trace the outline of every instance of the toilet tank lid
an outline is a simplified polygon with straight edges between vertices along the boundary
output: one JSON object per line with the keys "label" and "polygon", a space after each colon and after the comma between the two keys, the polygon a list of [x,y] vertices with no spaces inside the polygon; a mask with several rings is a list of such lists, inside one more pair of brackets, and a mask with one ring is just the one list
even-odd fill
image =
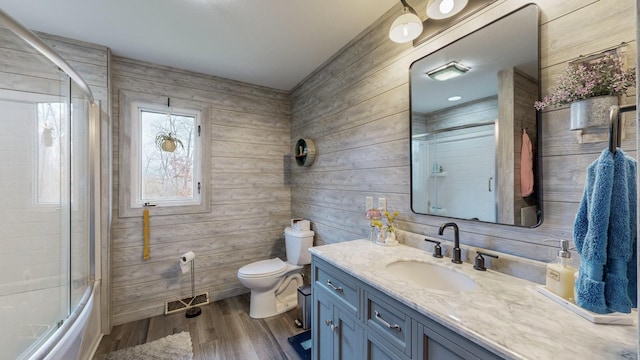
{"label": "toilet tank lid", "polygon": [[299,237],[303,237],[314,236],[314,232],[310,230],[304,230],[302,231],[296,230],[290,227],[286,227],[285,230],[285,234],[286,234]]}
{"label": "toilet tank lid", "polygon": [[263,260],[257,261],[244,266],[239,269],[237,273],[247,276],[267,276],[282,271],[286,266],[285,262],[278,258],[272,258],[274,259]]}

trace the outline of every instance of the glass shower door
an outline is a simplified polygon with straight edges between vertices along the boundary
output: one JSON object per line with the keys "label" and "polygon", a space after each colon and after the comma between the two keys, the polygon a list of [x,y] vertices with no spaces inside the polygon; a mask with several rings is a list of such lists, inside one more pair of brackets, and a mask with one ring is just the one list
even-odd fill
{"label": "glass shower door", "polygon": [[[89,103],[85,96],[76,95],[75,87],[66,75],[56,69],[46,72],[47,79],[38,81],[46,90],[37,91],[0,89],[0,197],[4,205],[0,208],[0,225],[3,235],[0,248],[0,320],[0,360],[26,358],[46,340],[71,313],[89,285],[90,247],[89,145],[88,122]],[[6,83],[7,75],[0,72],[0,84]]]}
{"label": "glass shower door", "polygon": [[72,81],[71,86],[70,149],[70,177],[69,181],[70,187],[70,289],[70,311],[76,307],[88,286],[90,281],[90,265],[91,253],[90,248],[91,214],[90,181],[89,142],[90,136],[89,132],[90,104],[83,91]]}

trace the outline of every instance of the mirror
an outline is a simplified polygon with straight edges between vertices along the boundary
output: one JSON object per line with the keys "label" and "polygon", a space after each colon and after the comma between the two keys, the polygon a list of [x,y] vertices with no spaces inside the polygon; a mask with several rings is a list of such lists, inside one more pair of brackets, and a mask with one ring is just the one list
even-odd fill
{"label": "mirror", "polygon": [[411,205],[414,213],[529,227],[538,226],[542,220],[541,206],[539,161],[537,155],[539,127],[534,103],[539,97],[539,11],[536,5],[528,5],[413,63],[410,68],[411,114]]}

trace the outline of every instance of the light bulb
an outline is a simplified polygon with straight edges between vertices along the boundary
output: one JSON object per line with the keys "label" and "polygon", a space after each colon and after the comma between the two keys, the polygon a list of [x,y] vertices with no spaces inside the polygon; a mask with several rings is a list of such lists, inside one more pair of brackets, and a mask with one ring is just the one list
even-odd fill
{"label": "light bulb", "polygon": [[440,3],[439,8],[440,12],[443,14],[447,14],[453,10],[454,6],[454,0],[444,0]]}
{"label": "light bulb", "polygon": [[423,27],[421,19],[416,15],[405,10],[403,14],[396,18],[389,31],[389,38],[393,41],[399,43],[404,43],[415,39],[422,33]]}
{"label": "light bulb", "polygon": [[434,19],[442,19],[454,16],[464,9],[468,3],[469,0],[429,0],[427,6],[426,12],[428,17]]}

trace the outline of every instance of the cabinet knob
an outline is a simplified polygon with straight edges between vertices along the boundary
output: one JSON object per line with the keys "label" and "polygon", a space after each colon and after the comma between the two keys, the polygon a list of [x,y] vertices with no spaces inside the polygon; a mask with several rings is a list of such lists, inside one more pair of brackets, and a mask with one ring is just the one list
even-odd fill
{"label": "cabinet knob", "polygon": [[333,321],[331,320],[325,320],[325,324],[330,327],[330,328],[332,331],[336,331],[338,328],[338,326],[333,324]]}

